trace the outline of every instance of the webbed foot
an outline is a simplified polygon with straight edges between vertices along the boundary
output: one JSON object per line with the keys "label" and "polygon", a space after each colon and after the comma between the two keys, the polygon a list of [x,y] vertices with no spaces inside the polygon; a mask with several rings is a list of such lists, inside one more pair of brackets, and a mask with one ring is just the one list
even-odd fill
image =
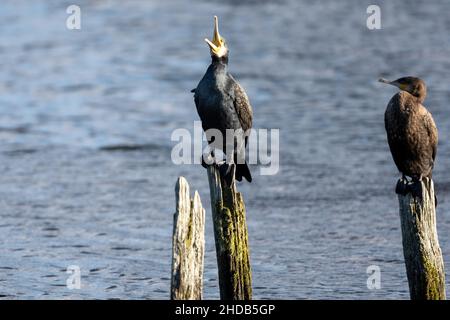
{"label": "webbed foot", "polygon": [[406,178],[404,177],[403,177],[398,180],[395,191],[398,194],[403,195],[403,196],[407,194],[409,190],[408,189],[408,182]]}
{"label": "webbed foot", "polygon": [[[214,153],[210,152],[212,153],[205,155],[206,154],[202,154],[201,159],[201,163],[202,167],[206,169],[210,166],[214,164],[215,164],[215,162]],[[205,158],[206,156],[206,160]]]}
{"label": "webbed foot", "polygon": [[220,175],[223,180],[227,186],[230,186],[232,182],[233,178],[232,171],[232,164],[229,164],[225,162],[224,162],[220,164],[219,163],[218,167]]}
{"label": "webbed foot", "polygon": [[208,165],[205,160],[203,154],[201,157],[201,164],[203,168],[207,169]]}
{"label": "webbed foot", "polygon": [[417,198],[422,199],[422,184],[420,180],[414,180],[410,183],[409,187],[411,194],[414,198]]}

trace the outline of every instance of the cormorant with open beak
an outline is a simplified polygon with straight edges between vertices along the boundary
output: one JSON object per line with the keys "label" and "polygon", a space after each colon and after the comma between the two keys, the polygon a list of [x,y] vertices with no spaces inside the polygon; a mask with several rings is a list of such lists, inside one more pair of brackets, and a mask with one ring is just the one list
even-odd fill
{"label": "cormorant with open beak", "polygon": [[[416,77],[404,77],[393,81],[382,79],[378,81],[398,87],[401,91],[394,95],[391,99],[387,107],[385,114],[385,126],[387,134],[388,143],[395,163],[398,169],[402,174],[402,178],[397,185],[396,192],[403,195],[410,191],[416,197],[421,197],[422,193],[420,182],[424,176],[431,179],[437,150],[438,134],[436,126],[431,114],[422,104],[426,97],[427,89],[424,81]],[[412,184],[407,183],[406,175],[412,178]]]}
{"label": "cormorant with open beak", "polygon": [[[197,110],[202,122],[202,127],[205,132],[210,129],[217,129],[222,135],[223,139],[220,144],[207,134],[208,143],[213,150],[215,146],[220,146],[225,155],[227,151],[227,129],[231,129],[236,130],[237,136],[241,135],[239,139],[233,138],[231,142],[228,141],[234,147],[233,155],[226,158],[236,164],[236,172],[235,176],[236,180],[241,181],[243,176],[248,182],[252,182],[252,177],[245,159],[245,148],[247,144],[249,130],[252,126],[253,111],[248,98],[244,90],[228,71],[228,48],[224,38],[219,34],[218,25],[218,19],[214,15],[214,31],[212,40],[204,39],[209,47],[212,61],[205,74],[199,83],[196,89],[192,89]],[[222,176],[229,175],[229,164],[220,166],[220,171]]]}

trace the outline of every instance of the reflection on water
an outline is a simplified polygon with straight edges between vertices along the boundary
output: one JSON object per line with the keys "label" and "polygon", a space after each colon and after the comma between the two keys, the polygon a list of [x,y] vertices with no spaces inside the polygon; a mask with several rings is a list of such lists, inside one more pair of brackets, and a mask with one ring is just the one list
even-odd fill
{"label": "reflection on water", "polygon": [[[190,90],[195,87],[209,64],[209,53],[203,38],[210,35],[214,13],[221,18],[221,31],[230,45],[230,69],[246,89],[254,107],[256,128],[281,128],[281,166],[278,176],[254,176],[254,182],[239,185],[247,204],[255,298],[312,299],[345,298],[408,298],[396,198],[393,192],[397,174],[386,144],[383,120],[384,108],[395,90],[376,83],[379,76],[395,78],[404,75],[417,75],[428,81],[429,97],[426,104],[434,115],[441,134],[435,177],[439,199],[438,228],[445,261],[450,264],[449,211],[450,167],[448,71],[450,67],[450,48],[448,36],[450,3],[381,1],[383,30],[370,32],[365,26],[367,1],[350,1],[310,3],[291,0],[272,2],[238,1],[188,3],[184,1],[161,2],[115,1],[77,1],[82,9],[82,30],[65,30],[66,8],[58,2],[3,1],[0,13],[0,178],[0,298],[169,298],[172,215],[174,211],[174,187],[177,177],[183,174],[200,193],[208,209],[208,187],[205,171],[199,166],[174,166],[170,160],[170,133],[177,127],[191,128],[198,119]],[[205,297],[218,299],[217,276],[211,221],[207,213],[207,244],[205,273]],[[382,289],[369,291],[366,286],[366,267],[379,264],[382,274]],[[65,287],[68,265],[80,265],[82,290],[69,290]]]}

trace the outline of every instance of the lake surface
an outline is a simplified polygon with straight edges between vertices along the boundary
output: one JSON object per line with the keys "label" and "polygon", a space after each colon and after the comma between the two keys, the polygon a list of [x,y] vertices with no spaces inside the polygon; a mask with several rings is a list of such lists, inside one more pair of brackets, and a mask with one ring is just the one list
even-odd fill
{"label": "lake surface", "polygon": [[[406,75],[420,75],[430,87],[426,105],[433,114],[441,135],[434,177],[439,201],[437,212],[439,238],[445,262],[450,267],[450,119],[449,106],[450,34],[450,1],[378,1],[382,15],[382,30],[367,30],[366,23],[368,1],[266,1],[153,1],[76,1],[81,8],[81,30],[66,30],[67,6],[59,1],[34,2],[5,0],[0,9],[0,297],[4,299],[168,299],[170,283],[172,218],[175,210],[174,184],[180,174],[187,178],[193,189],[198,189],[207,212],[204,298],[218,299],[217,272],[206,171],[199,165],[174,165],[171,160],[171,132],[177,128],[191,129],[198,118],[190,90],[196,86],[210,62],[209,52],[203,38],[212,36],[212,15],[219,15],[220,29],[230,48],[230,70],[246,89],[254,109],[254,128],[280,128],[280,172],[273,176],[260,176],[258,167],[252,167],[254,182],[237,185],[246,200],[255,299],[409,299],[402,249],[397,198],[393,191],[399,175],[390,156],[384,129],[384,110],[395,89],[377,83],[378,77],[395,78]],[[74,264],[81,268],[81,290],[66,288],[67,267]],[[378,265],[381,271],[381,290],[367,290],[367,266]]]}

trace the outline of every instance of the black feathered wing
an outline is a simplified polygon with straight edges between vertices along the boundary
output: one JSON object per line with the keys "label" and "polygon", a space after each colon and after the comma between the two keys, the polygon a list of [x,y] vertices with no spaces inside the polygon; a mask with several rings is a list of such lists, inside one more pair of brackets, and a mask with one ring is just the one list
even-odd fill
{"label": "black feathered wing", "polygon": [[[249,100],[247,95],[245,91],[237,81],[230,75],[230,80],[232,81],[233,91],[233,100],[234,108],[238,117],[241,127],[245,136],[245,143],[244,148],[246,147],[248,140],[248,134],[251,132],[247,131],[252,128],[253,115],[253,111]],[[237,163],[236,168],[236,180],[241,181],[244,176],[248,182],[252,182],[252,177],[249,169],[247,163]]]}
{"label": "black feathered wing", "polygon": [[233,90],[232,92],[234,93],[233,98],[234,107],[239,119],[242,128],[244,132],[252,128],[253,112],[250,102],[247,95],[245,91],[237,81],[230,75],[230,78],[232,82]]}

